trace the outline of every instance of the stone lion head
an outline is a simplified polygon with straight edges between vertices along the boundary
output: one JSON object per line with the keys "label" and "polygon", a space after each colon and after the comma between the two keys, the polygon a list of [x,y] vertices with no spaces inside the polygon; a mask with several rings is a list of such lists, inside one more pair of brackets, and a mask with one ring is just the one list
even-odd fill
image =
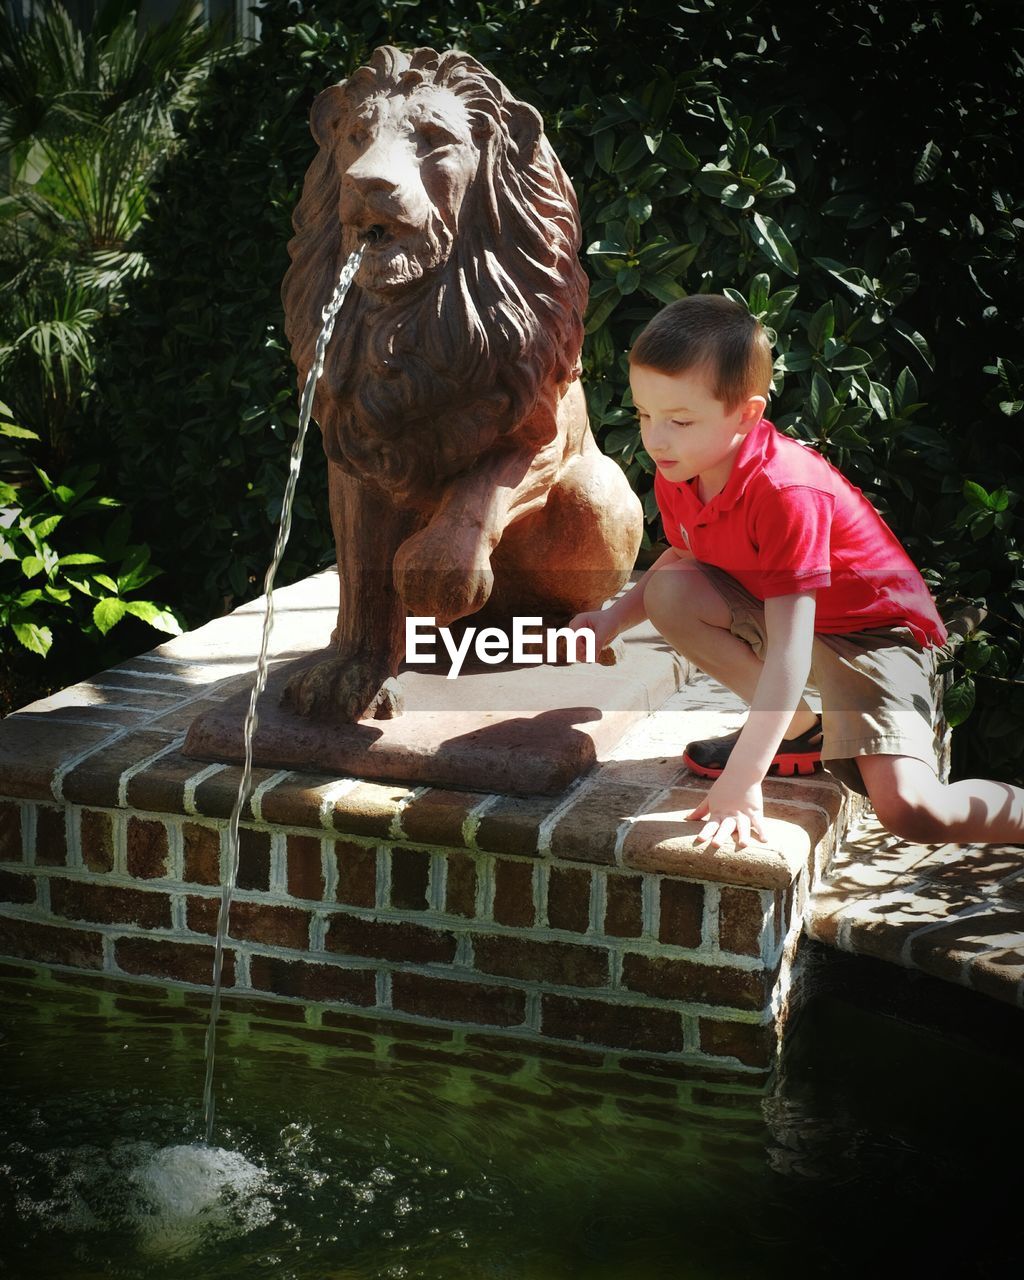
{"label": "stone lion head", "polygon": [[346,81],[319,94],[310,117],[318,147],[293,219],[292,262],[282,289],[288,335],[301,380],[309,370],[325,304],[346,258],[362,242],[366,247],[354,289],[341,313],[315,403],[329,458],[343,469],[387,490],[398,503],[428,507],[446,480],[505,437],[527,428],[541,440],[553,436],[556,391],[577,375],[587,284],[576,255],[581,241],[578,209],[571,185],[543,134],[541,117],[466,54],[382,47]]}

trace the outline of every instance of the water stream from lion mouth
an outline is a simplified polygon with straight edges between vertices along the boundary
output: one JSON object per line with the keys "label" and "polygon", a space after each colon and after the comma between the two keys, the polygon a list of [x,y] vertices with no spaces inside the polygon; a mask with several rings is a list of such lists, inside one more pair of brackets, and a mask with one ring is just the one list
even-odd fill
{"label": "water stream from lion mouth", "polygon": [[259,720],[257,702],[267,682],[269,642],[274,620],[273,588],[291,529],[292,511],[308,425],[311,417],[316,385],[323,372],[326,349],[334,330],[335,321],[349,291],[362,260],[365,244],[361,243],[346,261],[332,295],[322,312],[323,324],[317,340],[314,359],[302,389],[297,434],[292,447],[275,548],[263,582],[266,605],[260,647],[248,709],[243,726],[244,766],[230,820],[228,834],[228,868],[222,889],[215,940],[212,996],[205,1042],[205,1073],[203,1097],[205,1144],[212,1144],[215,1107],[213,1086],[216,1051],[216,1030],[220,1012],[224,945],[229,919],[230,907],[238,872],[240,816],[252,788],[253,742]]}

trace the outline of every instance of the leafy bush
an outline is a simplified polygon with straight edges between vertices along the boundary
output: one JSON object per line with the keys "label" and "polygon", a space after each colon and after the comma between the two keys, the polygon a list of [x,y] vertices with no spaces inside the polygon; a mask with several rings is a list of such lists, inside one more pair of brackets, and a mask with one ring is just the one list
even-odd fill
{"label": "leafy bush", "polygon": [[[958,735],[961,759],[994,773],[1020,772],[1024,588],[1019,495],[1024,484],[1018,439],[1005,428],[1021,423],[1021,184],[1012,138],[1019,127],[1022,32],[1013,6],[846,0],[820,5],[705,0],[614,6],[585,1],[451,3],[440,10],[420,3],[327,2],[303,6],[271,0],[261,8],[263,42],[217,72],[189,146],[165,172],[151,222],[139,242],[153,273],[132,285],[130,322],[111,326],[95,439],[111,434],[117,446],[108,463],[120,491],[138,495],[144,534],[162,560],[176,563],[173,592],[194,622],[257,590],[279,508],[295,411],[278,301],[291,210],[313,148],[305,120],[314,92],[346,75],[382,41],[464,47],[540,109],[579,194],[592,287],[584,360],[592,420],[604,448],[619,460],[646,503],[649,552],[658,539],[650,476],[628,400],[625,354],[637,330],[664,301],[696,290],[730,291],[774,330],[778,342],[773,416],[780,427],[820,449],[866,491],[909,547],[942,602],[983,599],[989,621],[959,653],[949,712],[963,720],[977,698],[972,735]],[[313,450],[302,487],[286,577],[311,570],[330,556],[322,461]]]}
{"label": "leafy bush", "polygon": [[208,67],[212,36],[190,2],[184,2],[166,24],[139,31],[140,0],[108,0],[96,14],[88,35],[79,31],[60,3],[37,10],[27,30],[0,9],[0,154],[9,164],[8,193],[0,204],[0,281],[14,302],[0,320],[0,375],[15,413],[60,457],[67,453],[66,429],[91,387],[96,324],[105,312],[117,312],[122,284],[145,269],[129,242],[144,216],[147,192],[155,170],[176,140],[175,120],[192,102]]}
{"label": "leafy bush", "polygon": [[[24,678],[11,681],[14,674],[22,672],[26,653],[46,658],[56,644],[60,656],[47,681],[36,671],[28,686],[41,693],[117,659],[104,651],[103,640],[124,618],[133,617],[161,631],[178,635],[181,621],[165,607],[135,594],[161,572],[150,564],[148,547],[130,543],[130,514],[122,511],[112,520],[96,520],[119,505],[115,500],[95,495],[97,465],[68,469],[56,484],[40,467],[33,468],[36,485],[0,483],[0,506],[4,511],[0,535],[0,653],[6,678],[0,681],[0,713],[17,706],[26,685]],[[12,422],[9,407],[0,402],[0,436],[19,442],[37,441],[35,433]],[[71,525],[77,526],[74,537],[67,537]],[[8,458],[17,457],[17,451],[8,449]],[[89,550],[65,550],[68,545]]]}
{"label": "leafy bush", "polygon": [[6,479],[0,486],[0,604],[0,711],[115,660],[153,638],[129,622],[118,628],[116,644],[105,637],[123,619],[133,617],[164,631],[180,629],[168,607],[135,595],[159,571],[150,565],[148,547],[131,539],[131,512],[114,499],[95,496],[99,465],[89,460],[79,431],[93,389],[97,336],[104,319],[122,311],[124,285],[144,272],[146,263],[130,242],[144,215],[148,188],[207,69],[215,36],[185,2],[166,24],[139,30],[139,0],[109,0],[96,12],[89,34],[80,33],[60,4],[38,9],[26,30],[0,10],[0,158],[8,167],[7,191],[0,203],[0,282],[7,304],[0,312],[0,372],[5,398],[0,457]]}

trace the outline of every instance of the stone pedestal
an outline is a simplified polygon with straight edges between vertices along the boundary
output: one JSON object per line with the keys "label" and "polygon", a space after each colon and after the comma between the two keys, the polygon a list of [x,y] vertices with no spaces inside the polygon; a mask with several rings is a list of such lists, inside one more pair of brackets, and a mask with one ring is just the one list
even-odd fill
{"label": "stone pedestal", "polygon": [[[283,662],[270,677],[261,704],[253,757],[256,764],[327,773],[482,790],[498,789],[507,794],[559,794],[594,766],[632,726],[658,708],[685,681],[687,666],[647,624],[616,643],[617,663],[605,666],[596,664],[484,663],[467,642],[468,657],[450,678],[451,661],[440,638],[431,635],[436,662],[404,667],[398,678],[405,711],[398,718],[335,724],[304,718],[280,706],[281,691],[292,675],[327,656],[316,645],[327,642],[334,619],[338,592],[334,574],[327,573],[300,584],[302,613],[307,616],[308,655],[294,662]],[[190,729],[183,752],[198,759],[231,763],[244,762],[243,724],[250,700],[248,689],[198,713]],[[539,655],[544,649],[535,643],[527,647]]]}
{"label": "stone pedestal", "polygon": [[[808,887],[846,821],[848,796],[826,777],[765,783],[768,846],[744,851],[695,848],[699,824],[684,819],[709,785],[682,768],[679,752],[686,740],[736,728],[744,712],[732,697],[684,671],[688,682],[602,754],[592,770],[557,795],[512,796],[499,790],[360,780],[285,768],[259,768],[243,820],[239,870],[224,971],[227,990],[238,996],[300,1000],[371,1018],[458,1028],[498,1040],[581,1047],[645,1069],[700,1074],[716,1071],[756,1078],[770,1069],[786,1007],[790,965]],[[226,871],[227,824],[241,772],[235,765],[199,762],[182,754],[185,736],[198,711],[215,709],[250,683],[263,608],[259,602],[5,719],[0,734],[0,955],[202,990],[210,987],[219,884]],[[274,654],[278,659],[309,648],[324,584],[315,579],[278,592]]]}

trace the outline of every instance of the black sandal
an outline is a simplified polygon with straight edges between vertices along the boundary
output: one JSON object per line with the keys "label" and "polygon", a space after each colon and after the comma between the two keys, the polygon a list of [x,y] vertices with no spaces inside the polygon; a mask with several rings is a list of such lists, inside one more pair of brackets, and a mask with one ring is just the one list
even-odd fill
{"label": "black sandal", "polygon": [[[820,764],[822,743],[822,720],[818,715],[815,725],[797,737],[781,741],[767,772],[778,776],[811,775]],[[698,741],[688,744],[683,753],[683,762],[693,772],[703,777],[716,778],[722,774],[741,731],[718,738]]]}

